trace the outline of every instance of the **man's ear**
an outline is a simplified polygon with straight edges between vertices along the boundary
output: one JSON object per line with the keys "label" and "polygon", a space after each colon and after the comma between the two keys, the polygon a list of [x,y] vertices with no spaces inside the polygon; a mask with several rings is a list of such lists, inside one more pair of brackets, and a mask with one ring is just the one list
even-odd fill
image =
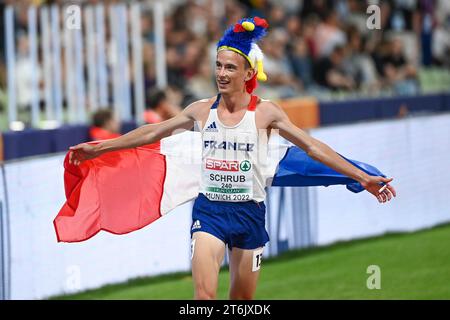
{"label": "man's ear", "polygon": [[245,81],[246,82],[253,78],[257,71],[255,70],[257,69],[249,68],[246,70],[246,74]]}

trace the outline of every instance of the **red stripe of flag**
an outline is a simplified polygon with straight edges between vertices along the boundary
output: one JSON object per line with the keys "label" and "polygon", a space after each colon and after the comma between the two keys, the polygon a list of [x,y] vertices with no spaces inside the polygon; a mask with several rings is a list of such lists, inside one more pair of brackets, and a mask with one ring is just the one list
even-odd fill
{"label": "red stripe of flag", "polygon": [[58,242],[75,242],[87,240],[102,230],[117,234],[124,234],[141,228],[151,223],[161,217],[160,208],[166,172],[166,157],[159,152],[159,143],[151,145],[106,153],[97,158],[83,162],[81,165],[77,166],[69,164],[69,153],[65,156],[64,165],[64,183],[67,200],[54,220],[54,225]]}

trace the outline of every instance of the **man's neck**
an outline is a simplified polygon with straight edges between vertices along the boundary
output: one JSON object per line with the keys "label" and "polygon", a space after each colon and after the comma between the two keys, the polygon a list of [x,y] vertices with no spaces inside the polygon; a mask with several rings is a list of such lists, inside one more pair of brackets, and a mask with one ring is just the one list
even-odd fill
{"label": "man's neck", "polygon": [[242,93],[223,94],[221,95],[223,104],[229,112],[234,112],[240,109],[245,106],[246,107],[250,103],[251,95],[246,92],[240,92]]}

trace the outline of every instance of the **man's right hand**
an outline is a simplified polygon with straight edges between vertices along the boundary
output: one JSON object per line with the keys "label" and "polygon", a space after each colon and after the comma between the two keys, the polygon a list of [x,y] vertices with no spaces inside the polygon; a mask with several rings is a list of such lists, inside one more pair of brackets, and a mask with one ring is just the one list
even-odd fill
{"label": "man's right hand", "polygon": [[71,164],[78,165],[82,162],[86,160],[92,159],[99,156],[101,154],[94,145],[93,145],[86,143],[82,143],[75,146],[70,147],[69,162]]}

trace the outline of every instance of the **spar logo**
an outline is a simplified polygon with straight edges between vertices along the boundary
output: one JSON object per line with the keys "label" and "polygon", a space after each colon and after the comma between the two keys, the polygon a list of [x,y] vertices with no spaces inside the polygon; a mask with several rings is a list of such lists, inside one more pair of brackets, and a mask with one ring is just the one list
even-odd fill
{"label": "spar logo", "polygon": [[207,158],[206,161],[206,169],[212,170],[225,171],[233,172],[237,172],[240,170],[244,172],[250,171],[251,167],[251,162],[247,160],[245,160],[239,163],[239,161],[232,161],[222,160]]}
{"label": "spar logo", "polygon": [[231,171],[235,172],[239,171],[239,161],[231,161],[212,159],[208,158],[207,160],[206,158],[206,169],[222,171]]}
{"label": "spar logo", "polygon": [[240,167],[241,171],[246,172],[250,170],[251,169],[251,165],[250,161],[246,160],[245,160],[241,162]]}

